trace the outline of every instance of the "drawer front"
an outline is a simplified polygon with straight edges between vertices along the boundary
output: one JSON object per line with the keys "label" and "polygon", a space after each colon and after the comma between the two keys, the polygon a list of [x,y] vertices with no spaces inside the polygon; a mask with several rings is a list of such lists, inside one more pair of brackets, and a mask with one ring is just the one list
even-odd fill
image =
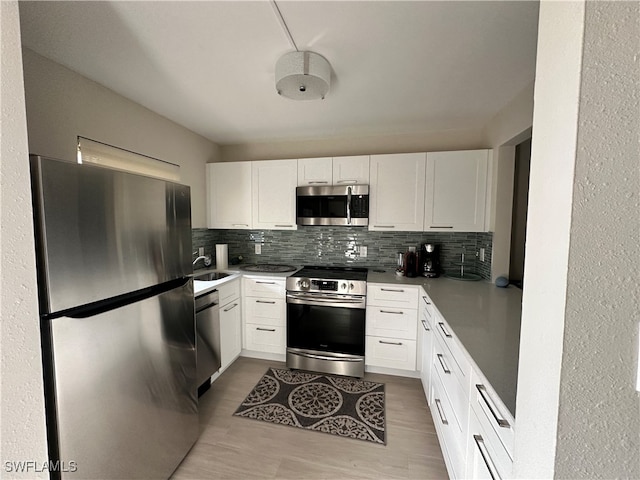
{"label": "drawer front", "polygon": [[464,388],[453,367],[451,358],[447,351],[442,345],[439,339],[436,337],[433,347],[432,365],[431,365],[433,376],[438,376],[451,405],[452,406],[455,419],[461,430],[464,429],[468,421],[469,404],[468,387]]}
{"label": "drawer front", "polygon": [[246,349],[256,351],[280,354],[285,354],[286,348],[286,328],[283,326],[269,326],[253,324],[246,324]]}
{"label": "drawer front", "polygon": [[434,308],[433,303],[428,295],[427,296],[423,289],[420,290],[420,301],[419,299],[421,316],[424,318],[428,319],[430,324],[433,324],[434,318]]}
{"label": "drawer front", "polygon": [[245,322],[249,323],[265,325],[286,326],[286,304],[283,299],[275,298],[246,297],[244,300]]}
{"label": "drawer front", "polygon": [[484,478],[511,478],[513,462],[509,455],[491,426],[483,420],[484,414],[477,415],[476,411],[472,410],[470,414],[469,428],[467,436],[467,462],[466,477],[471,479]]}
{"label": "drawer front", "polygon": [[471,392],[470,401],[472,408],[476,413],[483,424],[488,424],[498,437],[511,458],[513,459],[515,435],[515,422],[511,414],[485,378],[474,369],[472,375]]}
{"label": "drawer front", "polygon": [[365,365],[375,366],[405,370],[416,371],[416,341],[410,340],[382,337],[366,336],[365,341]]}
{"label": "drawer front", "polygon": [[270,297],[275,298],[284,297],[285,293],[285,279],[279,279],[266,277],[260,278],[245,277],[243,280],[243,289],[245,297],[246,296]]}
{"label": "drawer front", "polygon": [[376,336],[413,340],[417,340],[417,311],[413,309],[386,307],[368,306],[366,313],[366,334]]}
{"label": "drawer front", "polygon": [[452,479],[464,478],[466,465],[465,445],[466,437],[465,432],[461,430],[455,420],[452,407],[442,385],[438,376],[434,374],[431,384],[430,396],[431,404],[430,408],[449,474]]}
{"label": "drawer front", "polygon": [[443,317],[439,313],[435,313],[434,317],[433,328],[436,333],[435,337],[439,339],[441,343],[446,349],[452,358],[452,366],[456,372],[460,377],[462,382],[467,386],[470,382],[472,367],[465,353],[458,340],[454,335],[451,328]]}
{"label": "drawer front", "polygon": [[229,302],[240,297],[240,283],[239,279],[222,284],[218,289],[220,305],[224,306]]}
{"label": "drawer front", "polygon": [[418,287],[403,286],[375,284],[367,284],[367,305],[385,306],[403,308],[418,309]]}

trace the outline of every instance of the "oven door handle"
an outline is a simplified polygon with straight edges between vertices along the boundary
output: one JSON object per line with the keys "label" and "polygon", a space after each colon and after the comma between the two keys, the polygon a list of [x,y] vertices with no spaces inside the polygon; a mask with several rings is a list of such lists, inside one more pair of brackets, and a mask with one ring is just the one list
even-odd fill
{"label": "oven door handle", "polygon": [[362,362],[362,358],[338,357],[321,355],[317,354],[312,354],[304,352],[291,352],[295,355],[313,359],[325,360],[329,361],[352,362]]}
{"label": "oven door handle", "polygon": [[366,303],[364,298],[358,299],[349,299],[330,297],[317,297],[302,295],[287,294],[286,297],[288,303],[306,304],[311,305],[324,306],[328,305],[336,307],[345,306],[353,308],[354,305],[362,305],[362,309],[366,307]]}

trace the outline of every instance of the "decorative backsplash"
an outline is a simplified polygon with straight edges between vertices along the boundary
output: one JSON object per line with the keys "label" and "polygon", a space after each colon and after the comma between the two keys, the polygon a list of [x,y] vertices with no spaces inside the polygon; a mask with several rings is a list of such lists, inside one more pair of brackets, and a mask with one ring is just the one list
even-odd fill
{"label": "decorative backsplash", "polygon": [[[406,252],[409,247],[416,247],[417,251],[422,243],[434,243],[440,246],[440,258],[442,269],[450,272],[458,270],[462,252],[465,251],[465,271],[476,273],[489,280],[491,275],[492,233],[384,232],[371,231],[361,227],[337,227],[299,226],[297,230],[225,230],[193,229],[192,238],[194,251],[204,246],[206,255],[212,255],[215,266],[215,244],[228,243],[229,259],[242,255],[244,264],[261,263],[278,263],[298,265],[345,265],[389,269],[395,269],[397,252]],[[358,252],[361,246],[367,246],[367,258],[361,257]],[[482,246],[485,250],[484,262],[479,261],[479,250]],[[255,254],[255,244],[261,244],[262,254]]]}

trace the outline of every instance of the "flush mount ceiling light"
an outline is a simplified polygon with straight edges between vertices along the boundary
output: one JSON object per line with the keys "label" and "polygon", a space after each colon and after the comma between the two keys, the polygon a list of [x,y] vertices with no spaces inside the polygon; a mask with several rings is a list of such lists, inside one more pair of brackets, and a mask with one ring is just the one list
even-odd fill
{"label": "flush mount ceiling light", "polygon": [[271,0],[271,4],[281,25],[291,44],[296,51],[284,54],[276,63],[275,72],[276,89],[278,94],[287,98],[295,100],[307,100],[324,99],[330,88],[331,67],[328,61],[319,54],[308,51],[299,51],[275,1]]}
{"label": "flush mount ceiling light", "polygon": [[285,54],[277,61],[275,69],[276,87],[278,94],[294,100],[305,100],[324,99],[329,90],[330,84],[331,67],[326,59],[318,54],[306,51],[301,52],[297,51]]}

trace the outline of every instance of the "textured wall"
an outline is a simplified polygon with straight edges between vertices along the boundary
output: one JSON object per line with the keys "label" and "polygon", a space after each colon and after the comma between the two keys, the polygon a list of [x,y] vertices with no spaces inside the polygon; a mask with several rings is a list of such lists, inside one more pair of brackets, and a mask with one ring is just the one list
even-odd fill
{"label": "textured wall", "polygon": [[[215,243],[229,243],[229,257],[242,255],[244,264],[257,263],[281,263],[299,265],[346,265],[388,269],[394,269],[396,265],[396,252],[404,252],[411,246],[419,247],[423,243],[437,243],[441,249],[441,260],[444,271],[459,269],[460,255],[464,246],[466,253],[465,264],[469,272],[477,272],[488,280],[490,276],[492,235],[488,233],[439,233],[403,232],[370,232],[366,228],[348,227],[300,227],[295,231],[271,230],[258,231],[250,230],[217,230],[193,229],[193,249],[203,246],[207,255],[212,255],[215,262]],[[367,245],[368,253],[366,258],[359,257],[356,246]],[[481,247],[485,248],[485,260],[481,263],[474,254]],[[254,248],[256,243],[262,243],[262,254],[256,256]]]}
{"label": "textured wall", "polygon": [[640,243],[640,70],[640,2],[587,2],[586,7],[576,162],[567,286],[567,298],[556,461],[556,478],[640,478],[640,395],[634,388],[637,364],[640,281],[638,247]]}
{"label": "textured wall", "polygon": [[192,224],[197,227],[206,225],[205,212],[206,183],[205,164],[218,159],[218,147],[212,142],[161,116],[70,70],[25,48],[23,54],[29,142],[29,152],[74,161],[78,135],[180,165],[180,182],[190,186],[192,195]]}
{"label": "textured wall", "polygon": [[17,2],[1,1],[0,6],[1,57],[2,61],[0,95],[2,99],[0,183],[0,265],[1,287],[0,308],[1,336],[0,343],[1,365],[1,400],[0,404],[1,440],[0,477],[4,479],[21,478],[48,478],[48,473],[31,470],[19,473],[5,462],[31,461],[42,462],[47,460],[43,386],[40,349],[34,247],[28,162],[27,139],[18,10]]}

